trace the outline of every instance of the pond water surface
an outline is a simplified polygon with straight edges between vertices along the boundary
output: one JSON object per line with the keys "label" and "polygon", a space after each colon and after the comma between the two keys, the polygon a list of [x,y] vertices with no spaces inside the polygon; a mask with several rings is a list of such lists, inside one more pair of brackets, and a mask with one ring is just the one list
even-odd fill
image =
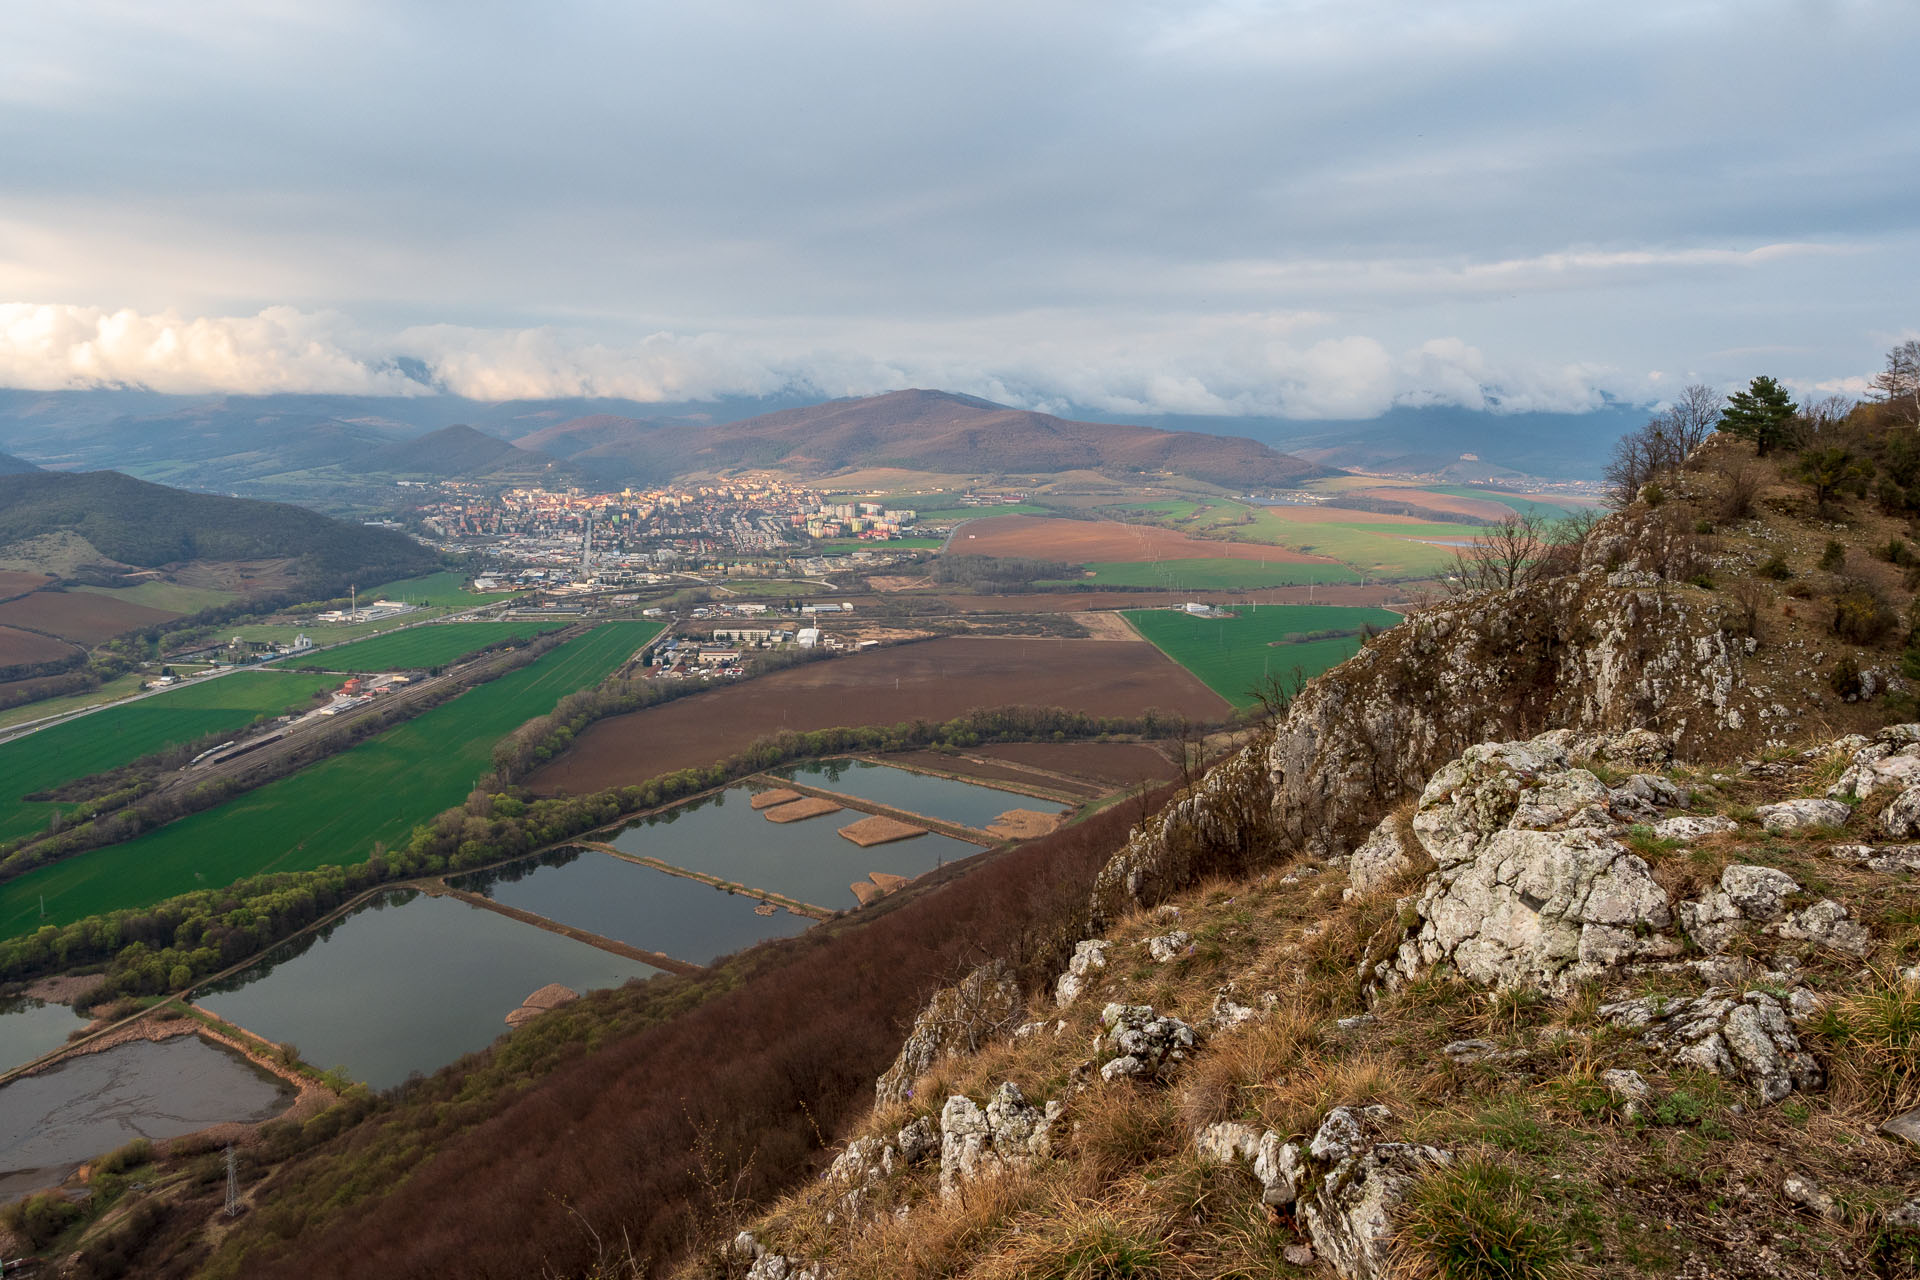
{"label": "pond water surface", "polygon": [[700,966],[769,938],[793,936],[805,930],[813,921],[780,908],[771,916],[755,915],[756,900],[685,878],[628,863],[598,850],[562,849],[488,871],[448,878],[454,887],[483,894],[503,904]]}
{"label": "pond water surface", "polygon": [[939,866],[980,852],[980,847],[933,832],[863,849],[838,834],[838,829],[868,815],[848,809],[790,823],[774,823],[750,807],[751,789],[736,787],[656,815],[631,821],[605,841],[620,851],[711,874],[753,888],[781,893],[829,909],[851,908],[857,901],[848,886],[878,870],[911,878]]}
{"label": "pond water surface", "polygon": [[295,1096],[283,1081],[227,1049],[189,1034],[162,1041],[134,1041],[105,1051],[81,1055],[48,1070],[0,1086],[0,1198],[8,1198],[40,1186],[57,1184],[81,1163],[141,1137],[157,1140],[187,1134],[222,1122],[266,1120],[286,1109]]}
{"label": "pond water surface", "polygon": [[1063,807],[1060,802],[976,783],[947,778],[863,760],[841,759],[810,762],[774,771],[779,775],[895,808],[984,830],[1001,814],[1017,807],[1051,813]]}
{"label": "pond water surface", "polygon": [[0,1073],[24,1065],[66,1042],[70,1033],[88,1025],[87,1021],[76,1014],[69,1006],[45,1002],[27,997],[0,999]]}
{"label": "pond water surface", "polygon": [[581,993],[655,975],[658,969],[465,903],[403,890],[381,896],[321,932],[269,953],[262,962],[198,996],[196,1002],[227,1020],[276,1043],[293,1042],[305,1060],[324,1069],[342,1064],[353,1077],[379,1089],[401,1083],[413,1072],[429,1073],[507,1032],[504,1018],[537,988],[557,982]]}

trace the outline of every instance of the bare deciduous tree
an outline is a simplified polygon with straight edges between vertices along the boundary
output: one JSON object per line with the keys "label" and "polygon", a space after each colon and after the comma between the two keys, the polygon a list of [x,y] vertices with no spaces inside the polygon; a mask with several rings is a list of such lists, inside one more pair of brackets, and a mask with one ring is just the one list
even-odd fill
{"label": "bare deciduous tree", "polygon": [[1550,546],[1543,523],[1532,515],[1515,513],[1473,538],[1470,546],[1456,550],[1453,569],[1447,580],[1449,593],[1457,595],[1510,588],[1531,580],[1536,566]]}
{"label": "bare deciduous tree", "polygon": [[1920,424],[1920,339],[1909,339],[1888,351],[1886,368],[1872,379],[1876,396],[1897,409],[1910,421]]}
{"label": "bare deciduous tree", "polygon": [[1713,389],[1700,383],[1686,387],[1669,407],[1655,414],[1643,427],[1622,437],[1616,444],[1604,474],[1609,486],[1609,500],[1618,508],[1633,502],[1644,485],[1661,473],[1679,469],[1691,454],[1712,434],[1720,416],[1720,398]]}

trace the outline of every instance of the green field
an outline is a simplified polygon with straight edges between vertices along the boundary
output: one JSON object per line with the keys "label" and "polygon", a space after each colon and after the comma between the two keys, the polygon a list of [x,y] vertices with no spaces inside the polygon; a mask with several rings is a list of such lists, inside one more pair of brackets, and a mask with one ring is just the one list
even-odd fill
{"label": "green field", "polygon": [[149,581],[127,588],[80,586],[76,590],[109,597],[134,604],[184,615],[195,613],[229,603],[240,598],[238,594],[210,588],[194,588],[166,582]]}
{"label": "green field", "polygon": [[[1430,576],[1444,572],[1454,564],[1454,549],[1415,542],[1413,537],[1472,537],[1473,526],[1307,523],[1285,520],[1261,508],[1252,513],[1252,523],[1234,528],[1232,534],[1237,541],[1273,544],[1336,559],[1367,575],[1403,578]],[[1381,532],[1391,528],[1396,534]]]}
{"label": "green field", "polygon": [[1094,576],[1071,580],[1072,584],[1183,590],[1228,590],[1295,585],[1360,582],[1360,575],[1344,565],[1285,562],[1262,563],[1240,559],[1192,559],[1155,562],[1093,562],[1085,566]]}
{"label": "green field", "polygon": [[315,692],[338,682],[332,677],[307,674],[247,671],[172,690],[58,724],[0,745],[0,839],[9,839],[43,829],[53,813],[73,806],[24,802],[21,797],[122,766],[154,752],[207,735],[240,729],[262,715],[275,715],[307,704]]}
{"label": "green field", "polygon": [[1521,514],[1552,521],[1597,505],[1596,501],[1584,501],[1571,497],[1536,497],[1496,492],[1462,485],[1422,485],[1418,491],[1475,499],[1501,504]]}
{"label": "green field", "polygon": [[562,628],[566,622],[459,622],[412,627],[321,652],[276,660],[277,667],[317,667],[328,671],[371,672],[434,668],[495,643],[516,637],[530,639],[537,634]]}
{"label": "green field", "polygon": [[106,681],[98,688],[81,693],[66,695],[23,704],[0,712],[0,730],[5,728],[123,699],[137,693],[145,677],[138,673],[130,672]]}
{"label": "green field", "polygon": [[391,582],[374,587],[362,587],[359,593],[360,600],[388,599],[419,605],[460,608],[468,608],[510,598],[514,593],[475,593],[465,589],[466,576],[460,573],[446,571],[435,574]]}
{"label": "green field", "polygon": [[550,711],[561,697],[604,679],[661,629],[652,622],[605,623],[533,664],[477,688],[348,750],[228,802],[122,844],[91,851],[0,885],[0,936],[14,936],[38,927],[43,896],[47,922],[63,924],[103,911],[144,906],[193,890],[224,885],[248,875],[353,863],[369,857],[374,843],[403,844],[416,824],[462,802],[478,778],[490,769],[493,744],[530,718]]}
{"label": "green field", "polygon": [[1198,618],[1176,610],[1130,610],[1123,615],[1150,642],[1238,708],[1255,704],[1254,692],[1269,675],[1291,682],[1296,666],[1309,679],[1356,653],[1361,643],[1359,636],[1290,642],[1284,637],[1324,631],[1390,627],[1401,620],[1398,614],[1382,609],[1310,605],[1236,606],[1230,618]]}

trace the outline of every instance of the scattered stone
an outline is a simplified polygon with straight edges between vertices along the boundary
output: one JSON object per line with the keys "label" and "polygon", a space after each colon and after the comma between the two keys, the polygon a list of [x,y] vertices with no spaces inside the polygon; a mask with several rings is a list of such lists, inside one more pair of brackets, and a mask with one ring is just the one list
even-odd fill
{"label": "scattered stone", "polygon": [[1657,820],[1662,809],[1685,808],[1691,798],[1688,790],[1658,774],[1636,773],[1619,786],[1609,789],[1608,798],[1613,811],[1620,817],[1649,822]]}
{"label": "scattered stone", "polygon": [[1788,916],[1778,924],[1769,927],[1767,931],[1789,941],[1810,941],[1818,945],[1860,956],[1866,955],[1873,946],[1872,935],[1866,927],[1851,919],[1846,908],[1834,900],[1823,900]]}
{"label": "scattered stone", "polygon": [[1755,810],[1756,817],[1768,831],[1776,834],[1787,833],[1814,827],[1835,827],[1843,825],[1852,814],[1851,807],[1834,799],[1802,798],[1761,806]]}
{"label": "scattered stone", "polygon": [[1910,839],[1920,835],[1920,786],[1909,786],[1880,813],[1879,823],[1881,830],[1891,839]]}
{"label": "scattered stone", "polygon": [[1779,920],[1785,913],[1784,898],[1800,891],[1800,886],[1787,874],[1776,869],[1736,863],[1723,870],[1718,891],[1703,895],[1699,901],[1680,904],[1679,913],[1682,926],[1703,950],[1717,954],[1748,921],[1764,923]]}
{"label": "scattered stone", "polygon": [[1839,861],[1858,866],[1883,874],[1894,874],[1902,872],[1920,872],[1920,844],[1903,844],[1884,846],[1876,846],[1861,844],[1831,845],[1825,852]]}
{"label": "scattered stone", "polygon": [[1895,754],[1890,746],[1881,743],[1855,753],[1851,765],[1825,793],[1832,800],[1865,799],[1876,791],[1891,787],[1905,790],[1920,784],[1920,750],[1910,746]]}
{"label": "scattered stone", "polygon": [[1235,1122],[1218,1122],[1195,1131],[1195,1150],[1202,1159],[1218,1164],[1247,1163],[1263,1186],[1262,1203],[1270,1207],[1293,1204],[1304,1165],[1298,1145],[1284,1142],[1277,1133]]}
{"label": "scattered stone", "polygon": [[1056,982],[1055,999],[1057,1006],[1063,1009],[1073,1004],[1083,992],[1091,974],[1106,967],[1108,950],[1112,944],[1103,938],[1077,942],[1067,970]]}
{"label": "scattered stone", "polygon": [[1782,1185],[1782,1192],[1787,1200],[1828,1221],[1840,1221],[1844,1215],[1835,1200],[1809,1175],[1794,1173],[1787,1176]]}
{"label": "scattered stone", "polygon": [[1481,1039],[1467,1039],[1449,1043],[1442,1048],[1442,1053],[1457,1065],[1467,1065],[1487,1059],[1495,1055],[1499,1051],[1493,1042]]}
{"label": "scattered stone", "polygon": [[1920,1147],[1920,1110],[1913,1110],[1891,1117],[1880,1125],[1878,1131],[1887,1136],[1904,1140],[1916,1147]]}
{"label": "scattered stone", "polygon": [[1660,820],[1652,823],[1652,833],[1658,839],[1676,841],[1691,841],[1715,834],[1736,830],[1739,824],[1732,819],[1717,815],[1701,816],[1684,815]]}
{"label": "scattered stone", "polygon": [[1623,1103],[1623,1112],[1628,1121],[1638,1121],[1646,1115],[1653,1096],[1652,1088],[1638,1072],[1630,1069],[1610,1069],[1602,1072],[1601,1079],[1612,1095]]}
{"label": "scattered stone", "polygon": [[1165,964],[1177,960],[1192,942],[1191,935],[1183,931],[1177,931],[1169,934],[1148,939],[1146,944],[1150,957],[1158,963]]}
{"label": "scattered stone", "polygon": [[1363,1013],[1354,1016],[1338,1019],[1335,1026],[1342,1032],[1352,1032],[1364,1029],[1377,1024],[1378,1020],[1373,1013]]}
{"label": "scattered stone", "polygon": [[1283,1258],[1288,1264],[1298,1267],[1305,1267],[1311,1265],[1315,1259],[1315,1254],[1311,1246],[1304,1244],[1290,1244],[1285,1246],[1282,1251]]}
{"label": "scattered stone", "polygon": [[1431,1147],[1376,1141],[1361,1120],[1384,1108],[1368,1108],[1358,1114],[1350,1107],[1337,1107],[1330,1111],[1309,1145],[1309,1157],[1324,1170],[1313,1191],[1295,1209],[1317,1251],[1340,1277],[1373,1279],[1395,1274],[1393,1252],[1394,1214],[1416,1181],[1431,1171],[1452,1164],[1452,1154]]}
{"label": "scattered stone", "polygon": [[1101,1023],[1106,1032],[1101,1041],[1116,1055],[1099,1069],[1102,1079],[1110,1082],[1120,1078],[1153,1079],[1172,1066],[1185,1061],[1197,1043],[1191,1025],[1174,1018],[1157,1016],[1149,1005],[1131,1006],[1109,1003],[1101,1014]]}

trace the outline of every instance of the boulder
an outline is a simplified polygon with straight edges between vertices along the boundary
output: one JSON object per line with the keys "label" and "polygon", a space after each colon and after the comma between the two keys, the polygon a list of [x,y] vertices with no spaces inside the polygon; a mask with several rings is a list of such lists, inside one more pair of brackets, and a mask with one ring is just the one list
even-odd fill
{"label": "boulder", "polygon": [[1099,1071],[1103,1080],[1156,1078],[1172,1067],[1187,1060],[1197,1043],[1192,1027],[1176,1018],[1157,1016],[1151,1006],[1128,1006],[1111,1002],[1102,1013],[1103,1045],[1117,1055],[1103,1065]]}
{"label": "boulder", "polygon": [[1055,999],[1057,1006],[1063,1009],[1070,1006],[1079,998],[1094,973],[1105,968],[1111,944],[1102,938],[1077,942],[1067,970],[1060,976],[1055,985]]}
{"label": "boulder", "polygon": [[906,1101],[912,1096],[913,1083],[942,1059],[973,1052],[995,1035],[1009,1031],[1021,1022],[1025,1006],[1011,970],[1002,961],[995,961],[968,974],[958,985],[937,991],[918,1017],[891,1067],[876,1080],[877,1101],[882,1105]]}
{"label": "boulder", "polygon": [[1720,816],[1698,816],[1685,815],[1658,820],[1652,824],[1652,833],[1657,839],[1679,841],[1694,841],[1710,835],[1736,830],[1739,825],[1734,820]]}
{"label": "boulder", "polygon": [[1860,844],[1828,846],[1826,853],[1839,861],[1858,866],[1883,874],[1920,871],[1920,844],[1904,844],[1885,846],[1876,846]]}
{"label": "boulder", "polygon": [[1848,768],[1825,794],[1832,800],[1864,799],[1878,791],[1890,788],[1904,790],[1920,785],[1920,746],[1909,746],[1896,749],[1888,744],[1875,744],[1855,752]]}
{"label": "boulder", "polygon": [[1309,1144],[1308,1155],[1320,1176],[1312,1192],[1297,1203],[1296,1214],[1307,1230],[1316,1252],[1345,1280],[1382,1280],[1397,1273],[1394,1256],[1395,1214],[1416,1182],[1427,1174],[1454,1162],[1450,1153],[1427,1146],[1377,1141],[1369,1125],[1352,1108],[1340,1107],[1331,1111]]}
{"label": "boulder", "polygon": [[1147,939],[1146,944],[1150,956],[1156,963],[1165,964],[1178,959],[1189,947],[1192,941],[1191,935],[1183,931],[1177,931],[1172,933]]}
{"label": "boulder", "polygon": [[1880,814],[1879,823],[1882,832],[1892,839],[1910,839],[1920,835],[1920,786],[1910,786],[1899,794]]}
{"label": "boulder", "polygon": [[1680,920],[1688,935],[1709,955],[1723,950],[1730,939],[1748,922],[1764,923],[1781,919],[1785,912],[1784,897],[1800,891],[1800,886],[1786,873],[1770,868],[1735,863],[1723,870],[1718,891],[1707,893],[1699,901],[1683,903],[1679,909]]}
{"label": "boulder", "polygon": [[1825,899],[1790,915],[1767,930],[1785,940],[1810,942],[1857,956],[1865,956],[1873,946],[1872,935],[1866,927],[1851,919],[1846,908],[1836,901]]}
{"label": "boulder", "polygon": [[1843,825],[1853,812],[1848,805],[1835,800],[1816,798],[1800,798],[1757,807],[1755,816],[1770,833],[1788,833],[1814,827]]}
{"label": "boulder", "polygon": [[1262,1203],[1272,1208],[1294,1203],[1298,1184],[1304,1170],[1303,1158],[1298,1144],[1286,1143],[1272,1130],[1261,1130],[1236,1122],[1220,1122],[1197,1129],[1195,1136],[1196,1153],[1204,1160],[1219,1164],[1246,1163],[1262,1186]]}

